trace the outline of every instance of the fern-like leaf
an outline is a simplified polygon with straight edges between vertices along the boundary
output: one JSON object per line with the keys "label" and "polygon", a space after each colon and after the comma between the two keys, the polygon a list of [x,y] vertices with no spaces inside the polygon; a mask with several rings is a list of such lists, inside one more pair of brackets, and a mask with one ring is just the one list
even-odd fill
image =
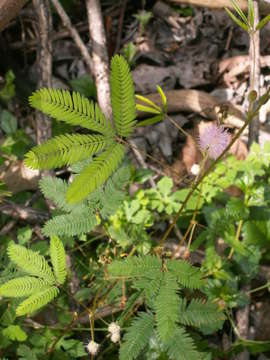
{"label": "fern-like leaf", "polygon": [[108,267],[108,273],[111,278],[138,278],[145,277],[150,279],[154,279],[160,275],[162,268],[162,264],[161,260],[157,257],[148,255],[149,256],[144,256],[127,258],[124,260],[117,260],[112,262]]}
{"label": "fern-like leaf", "polygon": [[42,88],[33,93],[29,100],[31,106],[53,117],[57,120],[65,122],[71,125],[77,125],[88,129],[97,132],[108,135],[113,135],[114,131],[97,104],[90,102],[84,97],[78,93],[73,92],[71,96],[70,91],[64,90]]}
{"label": "fern-like leaf", "polygon": [[26,166],[33,169],[50,169],[72,164],[85,159],[103,150],[107,142],[105,137],[101,135],[66,134],[52,138],[41,145],[33,147],[25,156],[25,160],[24,161]]}
{"label": "fern-like leaf", "polygon": [[139,290],[143,290],[146,299],[147,305],[152,306],[155,301],[157,296],[159,292],[163,277],[163,274],[160,270],[159,274],[158,272],[154,273],[156,274],[155,278],[151,279],[147,277],[142,277],[135,280],[134,283],[133,287]]}
{"label": "fern-like leaf", "polygon": [[172,276],[167,272],[165,272],[160,288],[159,292],[156,298],[155,305],[156,316],[157,328],[159,335],[163,342],[166,342],[174,333],[177,327],[177,322],[179,319],[179,313],[180,301],[179,297],[177,293],[178,288],[178,284],[176,278]]}
{"label": "fern-like leaf", "polygon": [[123,166],[107,181],[104,190],[100,199],[101,205],[101,214],[103,218],[108,218],[110,215],[114,214],[121,205],[125,198],[126,194],[124,190],[130,176],[130,170],[128,166]]}
{"label": "fern-like leaf", "polygon": [[49,286],[49,284],[45,281],[41,279],[34,277],[30,276],[26,276],[24,277],[16,278],[8,281],[0,287],[0,296],[17,298],[18,297],[23,297],[28,296],[45,288]]}
{"label": "fern-like leaf", "polygon": [[14,263],[25,272],[28,274],[39,277],[43,279],[49,283],[54,283],[54,277],[52,271],[50,267],[43,256],[35,252],[20,245],[14,244],[9,245],[7,250],[10,260]]}
{"label": "fern-like leaf", "polygon": [[97,223],[96,217],[92,210],[84,206],[83,206],[72,212],[68,214],[60,215],[54,217],[46,222],[41,232],[46,236],[58,235],[59,236],[65,235],[70,236],[81,235],[79,234],[87,233],[95,227]]}
{"label": "fern-like leaf", "polygon": [[201,354],[196,350],[194,343],[191,337],[187,334],[183,328],[179,327],[178,326],[172,337],[171,336],[165,344],[164,344],[170,359],[175,360],[202,360]]}
{"label": "fern-like leaf", "polygon": [[132,322],[130,326],[124,336],[123,341],[124,341],[120,349],[120,360],[128,360],[137,359],[140,353],[148,343],[150,338],[153,333],[154,329],[154,317],[152,313],[141,312]]}
{"label": "fern-like leaf", "polygon": [[110,78],[111,88],[111,99],[114,121],[117,132],[121,137],[126,137],[132,134],[136,124],[136,106],[133,82],[129,67],[127,61],[121,56],[117,55],[112,58],[111,65],[111,74]]}
{"label": "fern-like leaf", "polygon": [[66,182],[59,178],[48,176],[44,176],[39,182],[39,186],[41,191],[45,198],[46,198],[52,201],[58,208],[67,212],[70,212],[73,208],[74,210],[74,205],[67,204],[65,197],[68,186]]}
{"label": "fern-like leaf", "polygon": [[188,306],[186,308],[186,301],[187,300],[183,299],[180,308],[180,314],[179,319],[182,324],[190,326],[199,327],[203,325],[207,325],[218,322],[224,320],[224,316],[222,312],[218,310],[218,306],[210,301],[206,302],[200,299],[192,299]]}
{"label": "fern-like leaf", "polygon": [[53,286],[50,287],[45,289],[39,292],[32,295],[21,303],[20,304],[17,308],[16,310],[16,314],[17,316],[21,316],[32,313],[37,310],[44,306],[54,299],[58,294],[59,291],[57,287]]}
{"label": "fern-like leaf", "polygon": [[66,267],[66,263],[65,252],[63,244],[60,239],[56,236],[51,236],[50,243],[50,253],[51,261],[53,266],[54,274],[56,279],[59,284],[63,284],[65,281],[67,273]]}
{"label": "fern-like leaf", "polygon": [[181,260],[169,260],[167,261],[166,262],[166,266],[169,271],[175,276],[176,276],[179,283],[183,286],[192,289],[196,289],[200,288],[203,284],[202,278],[202,274],[200,271],[200,269],[193,266],[189,263]]}
{"label": "fern-like leaf", "polygon": [[80,201],[84,199],[92,192],[102,185],[117,168],[122,160],[124,156],[125,150],[123,145],[116,143],[113,144],[99,156],[95,158],[91,164],[85,167],[81,173],[76,177],[69,187],[66,196],[67,202],[71,203],[75,203]]}

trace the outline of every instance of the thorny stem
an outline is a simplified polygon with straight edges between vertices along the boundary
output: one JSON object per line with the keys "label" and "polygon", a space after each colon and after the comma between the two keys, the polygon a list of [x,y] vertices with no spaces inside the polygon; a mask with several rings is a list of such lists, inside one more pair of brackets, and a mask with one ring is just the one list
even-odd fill
{"label": "thorny stem", "polygon": [[[197,225],[196,218],[201,197],[202,187],[203,183],[201,182],[196,204],[189,227],[184,237],[185,240],[188,235],[190,232],[190,237],[188,243],[187,249],[189,250],[191,242],[196,225]],[[204,156],[201,167],[202,171],[204,171],[206,162],[208,160],[208,156],[207,152]],[[195,183],[199,177],[199,173],[195,179]]]}
{"label": "thorny stem", "polygon": [[159,244],[159,246],[163,246],[163,245],[167,239],[176,223],[183,211],[189,200],[195,191],[207,175],[212,172],[215,167],[236,141],[244,131],[250,123],[258,110],[257,108],[255,111],[251,111],[251,103],[250,106],[249,110],[246,114],[247,118],[243,126],[239,130],[228,145],[221,154],[210,166],[199,178],[191,187],[190,190],[187,195],[173,221],[168,228],[161,240]]}

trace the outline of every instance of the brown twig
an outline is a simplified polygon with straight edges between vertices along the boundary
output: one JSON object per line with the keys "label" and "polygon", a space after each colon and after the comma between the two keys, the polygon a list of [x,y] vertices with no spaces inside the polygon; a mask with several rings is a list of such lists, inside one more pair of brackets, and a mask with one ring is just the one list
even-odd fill
{"label": "brown twig", "polygon": [[[256,91],[258,99],[260,95],[260,34],[259,30],[254,33],[250,33],[250,48],[249,52],[250,60],[250,91]],[[259,136],[259,130],[260,124],[259,119],[259,115],[256,115],[253,120],[249,125],[249,129],[248,146],[249,148],[253,142],[258,142]],[[255,28],[259,21],[259,9],[258,0],[253,1],[254,7],[254,26]]]}
{"label": "brown twig", "polygon": [[106,44],[106,37],[103,22],[100,4],[98,0],[86,0],[87,13],[89,25],[89,31],[91,42],[91,54],[93,66],[93,74],[95,78],[97,91],[97,96],[98,102],[103,112],[109,120],[111,118],[112,112],[111,108],[110,95],[109,70],[108,60],[108,56]]}
{"label": "brown twig", "polygon": [[118,53],[120,49],[121,41],[123,26],[124,17],[127,3],[127,0],[122,0],[121,9],[120,15],[118,23],[118,29],[117,33],[116,44],[115,48],[114,53]]}
{"label": "brown twig", "polygon": [[92,62],[87,48],[81,39],[79,34],[76,28],[73,26],[69,17],[66,13],[64,9],[58,0],[51,0],[52,3],[57,12],[61,19],[64,26],[69,30],[70,34],[80,51],[89,71],[92,73]]}
{"label": "brown twig", "polygon": [[32,209],[33,208],[24,207],[20,205],[8,202],[4,202],[6,203],[0,205],[0,213],[10,216],[16,219],[27,221],[27,222],[36,224],[37,223],[45,223],[43,222],[49,219],[49,215],[45,212]]}
{"label": "brown twig", "polygon": [[[33,39],[31,40],[19,41],[11,43],[10,46],[11,49],[17,49],[26,48],[27,52],[32,51],[36,48],[35,47],[39,45],[39,40],[37,39]],[[52,32],[51,36],[51,40],[52,42],[66,38],[70,37],[70,31],[68,30],[62,30],[58,32]],[[76,28],[79,33],[84,32],[88,30],[88,25],[83,23],[80,23],[73,26]]]}
{"label": "brown twig", "polygon": [[[38,21],[40,40],[40,45],[37,50],[37,62],[39,66],[39,79],[39,87],[51,87],[52,77],[52,46],[50,36],[52,29],[52,19],[48,0],[33,0],[33,5],[37,15]],[[47,116],[43,114],[36,110],[37,134],[37,143],[39,144],[47,140],[51,137],[51,121]]]}

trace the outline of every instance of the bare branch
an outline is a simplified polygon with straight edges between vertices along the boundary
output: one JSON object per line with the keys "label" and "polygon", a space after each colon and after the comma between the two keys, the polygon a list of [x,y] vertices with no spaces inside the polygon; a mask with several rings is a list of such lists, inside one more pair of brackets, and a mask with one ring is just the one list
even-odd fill
{"label": "bare branch", "polygon": [[112,110],[111,111],[110,93],[109,74],[108,57],[106,43],[106,37],[102,17],[100,4],[98,0],[86,0],[87,13],[88,17],[89,27],[89,31],[92,44],[92,49],[91,54],[93,65],[93,74],[95,78],[97,90],[97,94],[98,102],[102,110],[107,117],[107,118],[111,118]]}
{"label": "bare branch", "polygon": [[[33,5],[37,15],[38,21],[40,40],[40,45],[37,49],[37,61],[39,68],[39,87],[51,87],[52,77],[52,46],[50,37],[52,30],[52,19],[48,0],[33,0]],[[37,143],[39,144],[47,140],[51,137],[51,121],[46,115],[42,114],[38,111],[36,111],[37,133]]]}
{"label": "bare branch", "polygon": [[49,217],[48,213],[41,211],[35,210],[31,208],[8,202],[4,202],[6,203],[0,205],[0,213],[10,216],[16,219],[23,220],[27,221],[27,222],[36,224],[37,223],[45,223],[43,222],[49,219]]}

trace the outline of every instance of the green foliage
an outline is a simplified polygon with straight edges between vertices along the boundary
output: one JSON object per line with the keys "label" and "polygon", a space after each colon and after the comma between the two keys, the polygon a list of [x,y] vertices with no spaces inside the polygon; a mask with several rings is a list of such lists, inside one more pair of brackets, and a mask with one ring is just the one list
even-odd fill
{"label": "green foliage", "polygon": [[223,320],[224,316],[213,303],[209,302],[205,303],[200,300],[192,299],[188,306],[185,298],[180,298],[180,291],[183,291],[183,286],[187,287],[191,289],[200,287],[202,284],[200,271],[191,265],[180,260],[162,260],[155,256],[148,255],[138,257],[134,256],[123,260],[115,260],[109,265],[107,270],[110,279],[118,278],[132,280],[135,288],[142,292],[149,312],[141,314],[133,320],[124,337],[124,341],[120,349],[120,358],[135,359],[145,347],[154,334],[156,329],[162,346],[166,351],[170,359],[201,359],[200,354],[197,350],[191,337],[180,324],[197,327],[198,328],[204,324],[214,324]]}
{"label": "green foliage", "polygon": [[57,287],[53,286],[46,288],[32,295],[25,300],[18,306],[16,310],[16,314],[17,316],[21,316],[32,313],[33,312],[39,309],[47,304],[51,301],[57,296],[59,291]]}
{"label": "green foliage", "polygon": [[63,284],[65,282],[67,273],[66,270],[66,263],[65,252],[63,244],[57,236],[53,236],[51,237],[50,246],[50,254],[51,260],[53,267],[55,278],[59,284]]}
{"label": "green foliage", "polygon": [[79,204],[69,204],[66,200],[66,194],[68,187],[67,183],[60,179],[47,176],[41,179],[39,184],[41,190],[45,197],[51,200],[63,213],[54,216],[46,222],[41,232],[46,236],[57,235],[61,236],[62,235],[72,236],[87,233],[93,229],[97,225],[98,219],[96,213],[99,212],[103,218],[107,218],[115,212],[125,197],[125,193],[124,189],[130,177],[130,170],[128,166],[123,166],[116,171],[103,187],[98,187],[88,198],[88,199]]}
{"label": "green foliage", "polygon": [[59,294],[58,284],[64,284],[66,277],[66,272],[65,253],[63,245],[59,238],[55,236],[51,238],[50,245],[50,250],[51,262],[53,267],[53,271],[43,256],[20,245],[10,244],[7,251],[10,259],[16,265],[25,273],[32,276],[24,276],[12,279],[0,286],[0,296],[17,298],[28,297],[20,303],[16,310],[16,315],[21,316],[32,313],[44,306],[55,298]]}
{"label": "green foliage", "polygon": [[74,180],[68,188],[66,196],[67,202],[71,203],[75,203],[83,200],[92,192],[102,185],[117,168],[123,159],[125,151],[124,150],[124,146],[116,143],[111,146],[104,152],[98,157],[94,158],[93,162],[86,166],[79,175],[76,176]]}
{"label": "green foliage", "polygon": [[49,89],[43,88],[33,93],[29,100],[31,106],[53,117],[57,120],[66,122],[67,124],[80,126],[87,129],[106,135],[112,135],[113,131],[108,120],[107,120],[97,104],[95,104],[79,94],[73,91],[72,95],[66,90]]}
{"label": "green foliage", "polygon": [[3,110],[1,113],[1,127],[4,132],[8,135],[13,134],[17,131],[17,119],[13,114],[6,110]]}
{"label": "green foliage", "polygon": [[1,89],[0,94],[0,100],[1,100],[7,103],[9,101],[15,96],[15,86],[14,84],[15,76],[12,70],[8,70],[8,71],[5,75],[5,84],[3,88]]}
{"label": "green foliage", "polygon": [[[72,164],[85,160],[87,161],[93,157],[92,161],[84,166],[66,191],[66,199],[69,204],[77,203],[82,201],[99,187],[103,185],[116,170],[124,158],[124,146],[115,141],[115,132],[97,104],[90,102],[83,96],[75,92],[71,94],[66,90],[48,89],[44,88],[33,93],[29,100],[32,107],[36,108],[60,121],[83,127],[99,134],[84,135],[80,134],[65,134],[57,136],[43,144],[35,147],[25,155],[25,165],[34,169],[50,169]],[[122,56],[115,55],[111,63],[111,97],[113,116],[117,134],[121,137],[126,137],[131,135],[136,125],[136,107],[133,83],[128,64]],[[65,217],[60,219],[61,223],[66,221]]]}
{"label": "green foliage", "polygon": [[154,324],[154,317],[152,313],[146,313],[140,312],[133,320],[125,335],[123,340],[124,342],[120,349],[120,360],[136,359],[140,353],[144,348],[147,344],[153,332]]}
{"label": "green foliage", "polygon": [[201,354],[197,351],[195,347],[194,342],[192,339],[185,331],[182,327],[178,327],[173,334],[164,345],[167,350],[170,359],[179,360],[198,360],[202,359],[202,354]]}
{"label": "green foliage", "polygon": [[39,277],[50,283],[50,284],[54,282],[54,277],[51,269],[46,261],[44,257],[35,252],[20,245],[12,244],[7,248],[8,255],[11,261],[25,272],[31,275]]}
{"label": "green foliage", "polygon": [[198,289],[203,285],[202,276],[200,269],[193,266],[187,262],[178,260],[170,260],[166,261],[166,266],[169,271],[176,277],[178,282],[183,286],[186,287],[193,289]]}
{"label": "green foliage", "polygon": [[135,97],[132,77],[127,63],[123,57],[117,55],[112,58],[111,64],[111,75],[110,79],[111,87],[111,100],[113,112],[113,116],[117,132],[121,137],[126,137],[131,135],[134,130],[136,123],[135,119],[136,117],[136,110]]}
{"label": "green foliage", "polygon": [[177,326],[177,322],[179,318],[180,298],[177,293],[179,287],[178,286],[176,278],[169,273],[170,272],[165,272],[163,278],[158,295],[155,302],[156,320],[157,324],[157,329],[160,337],[163,342],[166,342],[176,330]]}
{"label": "green foliage", "polygon": [[60,167],[76,163],[76,162],[84,160],[98,153],[104,149],[106,145],[106,139],[101,135],[93,135],[71,134],[66,134],[57,136],[41,145],[33,148],[26,154],[25,161],[25,165],[34,169],[48,169]]}
{"label": "green foliage", "polygon": [[109,265],[108,270],[110,277],[115,278],[121,278],[119,277],[128,278],[134,278],[138,277],[155,278],[162,270],[162,264],[161,260],[157,257],[148,255],[149,256],[142,256],[138,257],[136,256],[129,258],[124,259],[126,260],[117,260],[113,262]]}
{"label": "green foliage", "polygon": [[[179,315],[180,322],[184,325],[198,327],[212,323],[214,323],[217,319],[217,306],[213,302],[209,301],[205,302],[204,300],[200,299],[191,299],[190,303],[187,305],[186,299],[183,299],[181,303],[180,312],[180,317]],[[222,315],[219,314],[219,318],[222,319]]]}
{"label": "green foliage", "polygon": [[49,283],[42,279],[33,277],[34,276],[23,276],[25,277],[16,278],[9,281],[8,282],[1,286],[1,291],[0,289],[1,296],[12,297],[25,297],[37,292],[51,285]]}
{"label": "green foliage", "polygon": [[26,340],[27,339],[27,335],[26,333],[20,326],[16,325],[10,325],[2,331],[3,335],[11,340],[16,341],[22,342]]}

